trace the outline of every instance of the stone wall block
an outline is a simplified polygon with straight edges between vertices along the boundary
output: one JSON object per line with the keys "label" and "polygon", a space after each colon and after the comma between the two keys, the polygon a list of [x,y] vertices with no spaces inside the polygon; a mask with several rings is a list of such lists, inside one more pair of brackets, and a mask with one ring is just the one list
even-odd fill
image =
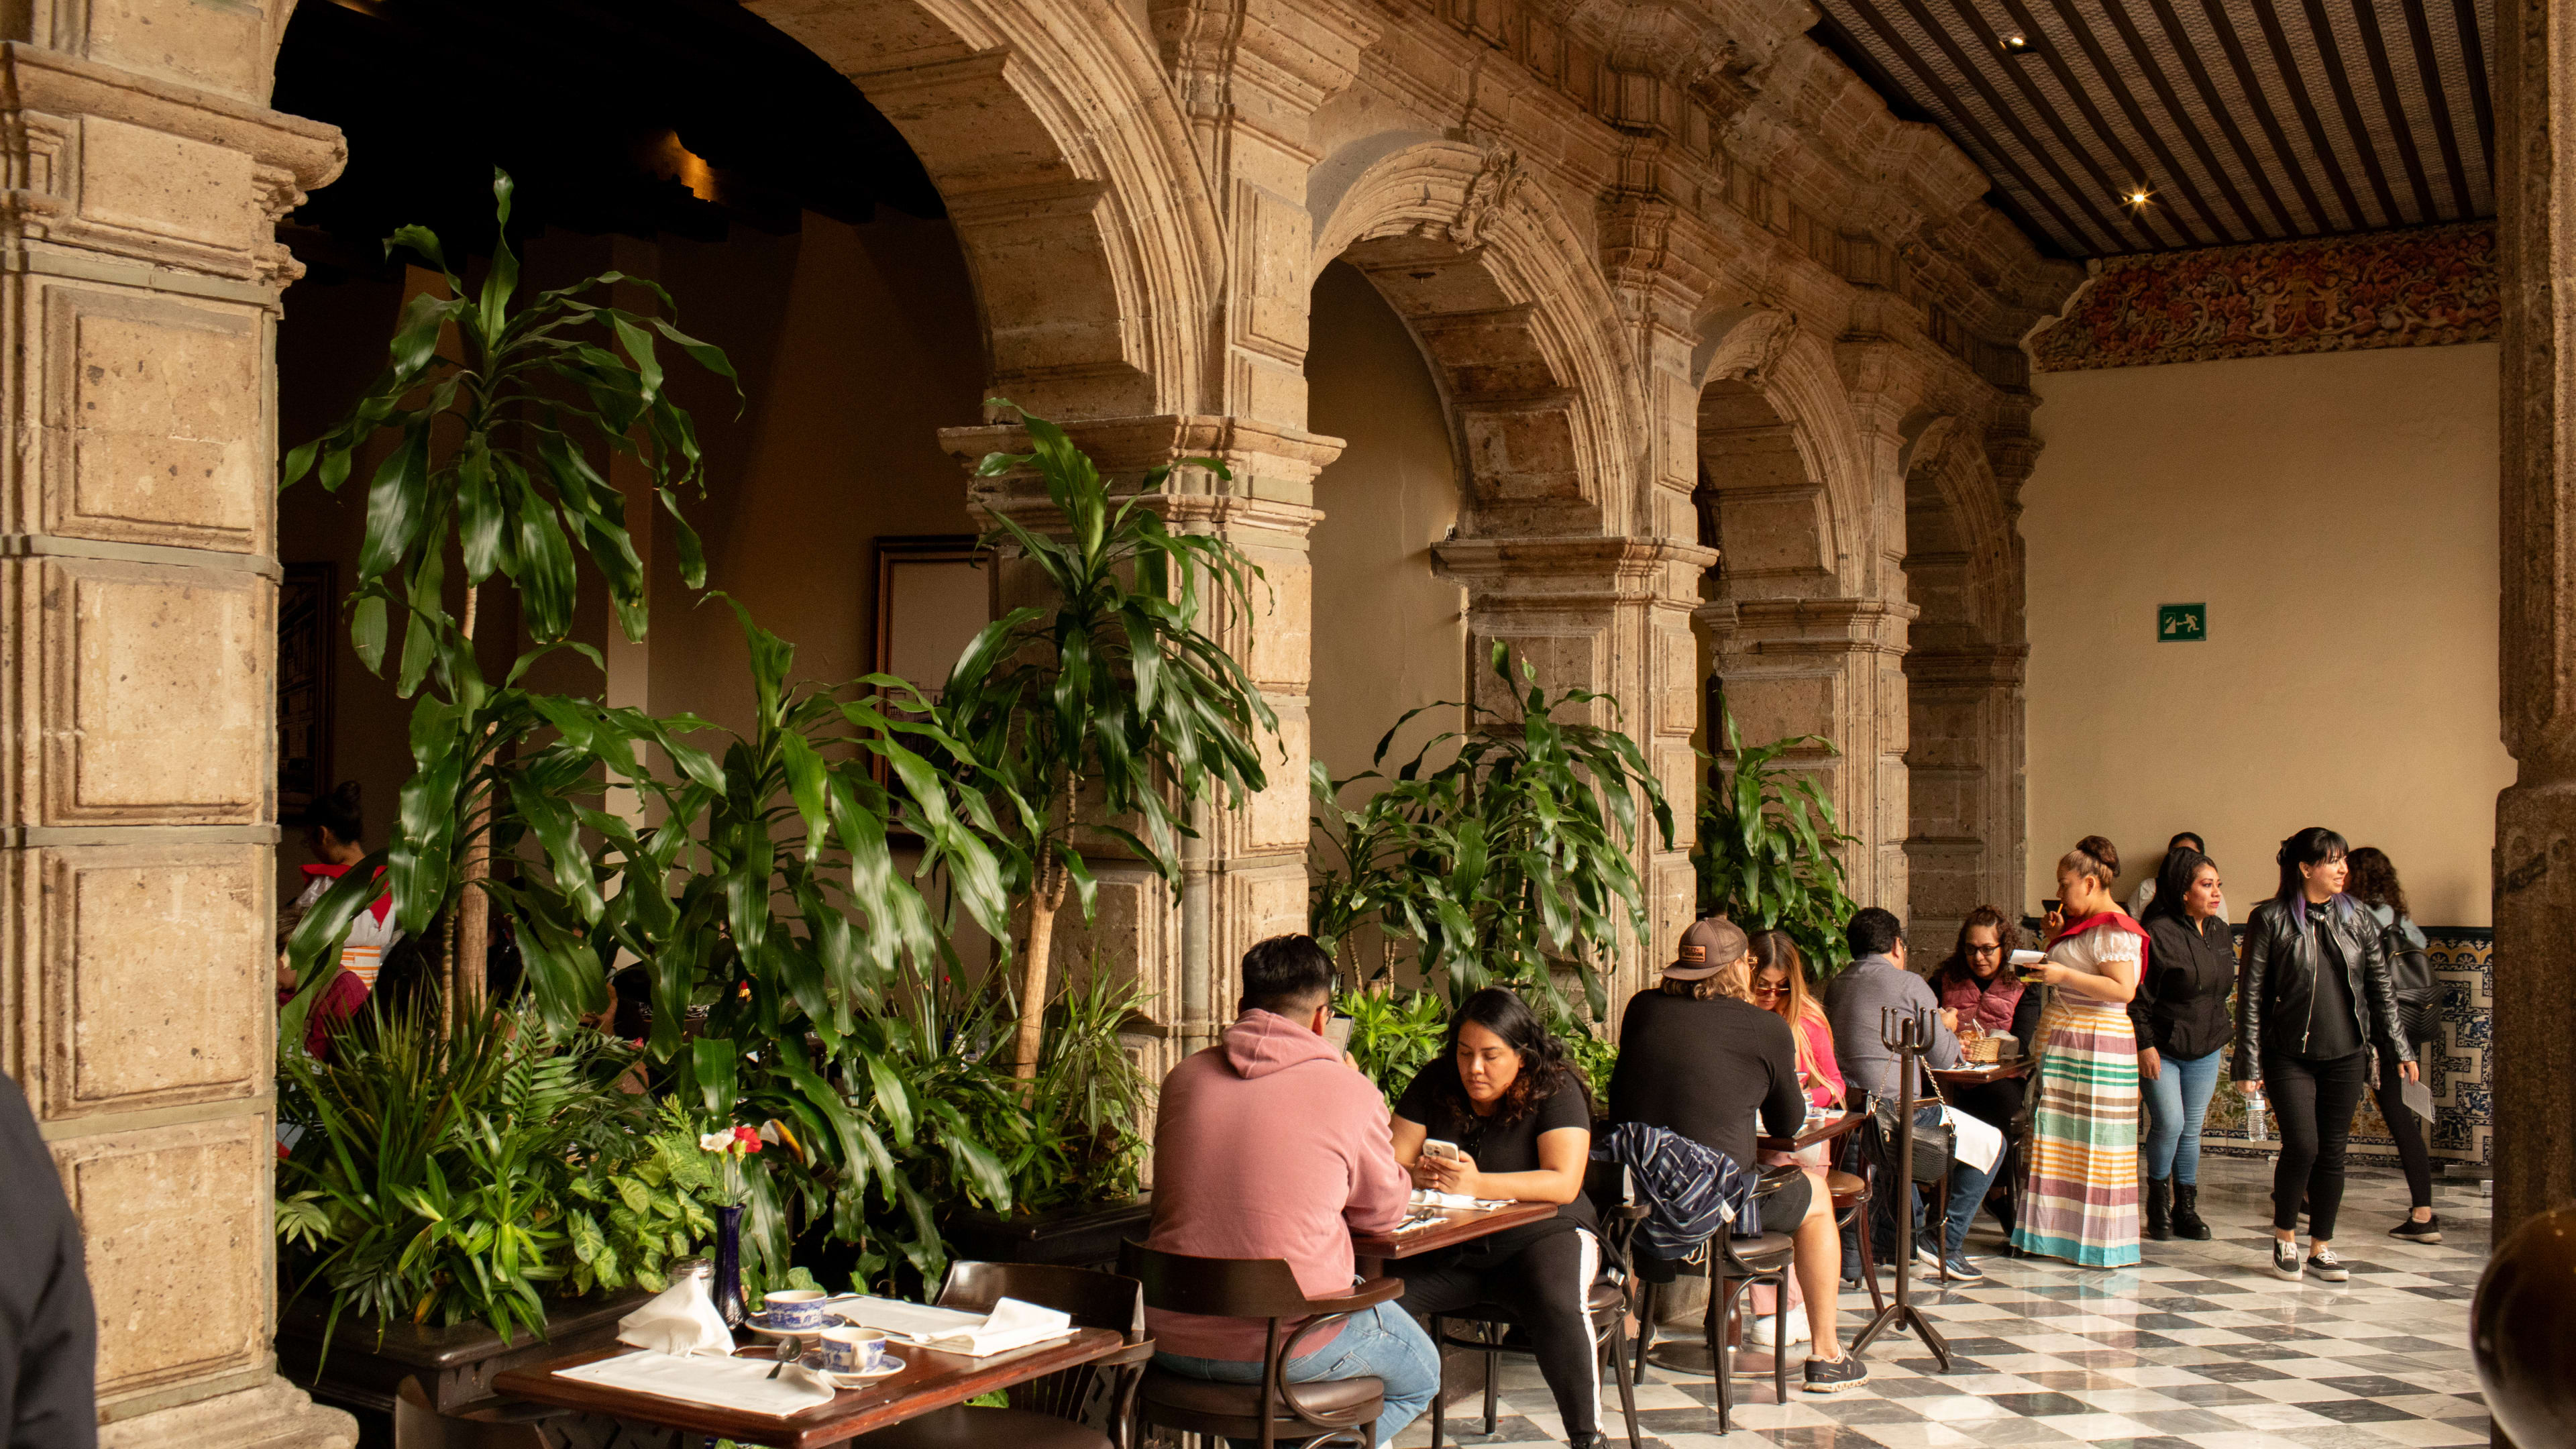
{"label": "stone wall block", "polygon": [[262,1365],[268,1356],[268,1253],[273,1138],[267,1113],[69,1139],[50,1144],[64,1187],[83,1224],[88,1274],[101,1325],[97,1386],[104,1412],[112,1414],[114,1401],[170,1382]]}
{"label": "stone wall block", "polygon": [[1268,688],[1288,687],[1303,695],[1311,683],[1313,615],[1313,571],[1301,548],[1295,552],[1264,550],[1254,555],[1265,576],[1252,581],[1250,592],[1253,622],[1248,643],[1247,666],[1254,679]]}
{"label": "stone wall block", "polygon": [[6,569],[39,571],[42,615],[37,627],[40,684],[21,705],[44,744],[37,823],[52,825],[183,824],[252,825],[269,819],[273,787],[271,721],[274,656],[274,584],[257,574],[61,557],[7,562]]}
{"label": "stone wall block", "polygon": [[248,844],[142,844],[32,851],[25,877],[38,893],[33,903],[45,999],[40,1019],[47,1038],[37,1092],[47,1119],[252,1097],[264,1088],[274,1029],[268,994],[274,882],[264,847]]}
{"label": "stone wall block", "polygon": [[81,121],[82,168],[79,214],[83,220],[144,238],[189,243],[224,251],[248,252],[257,244],[266,222],[254,193],[254,158],[234,149],[104,117],[90,116]]}
{"label": "stone wall block", "polygon": [[245,102],[262,103],[269,93],[276,30],[283,25],[280,0],[191,0],[175,4],[162,0],[86,0],[86,57],[138,74],[216,92]]}
{"label": "stone wall block", "polygon": [[224,308],[167,298],[55,284],[33,287],[33,305],[42,334],[42,526],[48,534],[97,540],[263,554],[269,548],[269,480],[261,319],[250,307]]}

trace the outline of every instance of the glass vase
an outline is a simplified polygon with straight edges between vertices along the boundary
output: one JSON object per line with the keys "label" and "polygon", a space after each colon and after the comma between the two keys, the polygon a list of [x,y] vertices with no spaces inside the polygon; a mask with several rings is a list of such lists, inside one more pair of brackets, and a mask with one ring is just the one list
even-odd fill
{"label": "glass vase", "polygon": [[712,1297],[717,1312],[729,1328],[741,1326],[747,1316],[740,1274],[740,1229],[744,1208],[741,1204],[716,1207],[717,1237],[715,1246]]}

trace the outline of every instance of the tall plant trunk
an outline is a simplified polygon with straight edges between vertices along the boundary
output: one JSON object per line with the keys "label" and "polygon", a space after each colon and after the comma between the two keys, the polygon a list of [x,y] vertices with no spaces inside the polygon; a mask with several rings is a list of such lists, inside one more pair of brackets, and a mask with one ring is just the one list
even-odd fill
{"label": "tall plant trunk", "polygon": [[[488,835],[482,831],[489,821],[489,799],[473,807],[462,826],[469,839],[460,877],[460,900],[455,914],[446,973],[447,999],[452,1020],[461,1026],[481,1006],[486,986],[485,972],[489,933],[489,899],[475,884],[489,875]],[[476,630],[478,588],[467,586],[460,631],[471,650]]]}
{"label": "tall plant trunk", "polygon": [[1053,927],[1064,900],[1068,878],[1061,864],[1042,867],[1040,888],[1031,894],[1030,927],[1016,1041],[1015,1078],[1020,1082],[1023,1096],[1033,1092],[1041,1053],[1044,1013],[1048,995]]}

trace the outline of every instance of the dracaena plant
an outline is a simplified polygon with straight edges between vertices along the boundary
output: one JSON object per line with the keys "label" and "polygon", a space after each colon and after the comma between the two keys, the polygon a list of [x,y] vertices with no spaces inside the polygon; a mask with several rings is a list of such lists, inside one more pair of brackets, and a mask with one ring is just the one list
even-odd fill
{"label": "dracaena plant", "polygon": [[1854,839],[1838,830],[1835,810],[1815,774],[1785,768],[1783,758],[1804,747],[1834,754],[1833,743],[1819,736],[1797,735],[1747,749],[1731,714],[1721,706],[1718,713],[1727,752],[1702,796],[1694,854],[1701,915],[1724,914],[1749,929],[1779,929],[1790,935],[1818,980],[1831,977],[1851,960],[1843,927],[1857,907],[1844,891],[1845,873],[1835,850]]}
{"label": "dracaena plant", "polygon": [[[1508,708],[1447,702],[1408,711],[1380,741],[1368,772],[1336,782],[1318,761],[1312,780],[1327,857],[1315,863],[1310,929],[1333,950],[1365,921],[1410,944],[1420,969],[1444,982],[1453,1002],[1491,983],[1513,987],[1564,1029],[1579,1029],[1582,1020],[1556,983],[1557,967],[1570,968],[1580,981],[1590,1017],[1601,1019],[1608,1003],[1596,966],[1626,930],[1642,938],[1648,917],[1636,859],[1642,803],[1667,846],[1673,829],[1669,807],[1638,746],[1617,728],[1559,721],[1558,712],[1607,700],[1579,687],[1549,698],[1535,682],[1535,670],[1497,640],[1489,658]],[[1387,776],[1383,772],[1398,734],[1417,716],[1432,710],[1464,711],[1469,729],[1437,734]],[[1356,808],[1339,803],[1346,789],[1368,780],[1382,783]]]}
{"label": "dracaena plant", "polygon": [[[1028,917],[1014,1063],[1017,1079],[1033,1084],[1041,1059],[1055,922],[1070,897],[1089,920],[1097,887],[1079,843],[1085,833],[1117,842],[1178,890],[1177,838],[1191,833],[1185,812],[1221,792],[1232,802],[1266,784],[1258,740],[1278,722],[1248,674],[1211,631],[1248,616],[1256,565],[1222,537],[1172,532],[1152,505],[1171,467],[1148,471],[1138,493],[1115,500],[1092,461],[1053,423],[1022,413],[1032,451],[986,456],[979,477],[1034,469],[1057,517],[1041,530],[1001,513],[985,542],[1013,550],[1040,578],[1050,602],[1016,609],[982,630],[958,661],[942,691],[937,718],[992,775],[992,813],[1025,868],[1016,879]],[[1180,464],[1229,476],[1215,459]]]}

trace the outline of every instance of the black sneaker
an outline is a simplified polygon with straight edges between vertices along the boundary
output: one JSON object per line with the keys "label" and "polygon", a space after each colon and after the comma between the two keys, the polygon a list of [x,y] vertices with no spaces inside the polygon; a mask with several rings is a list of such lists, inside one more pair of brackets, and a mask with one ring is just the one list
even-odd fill
{"label": "black sneaker", "polygon": [[2330,1247],[2313,1253],[2307,1258],[2306,1269],[2322,1280],[2330,1282],[2343,1282],[2349,1279],[2349,1269],[2334,1253]]}
{"label": "black sneaker", "polygon": [[1963,1253],[1952,1254],[1945,1264],[1946,1272],[1951,1280],[1974,1282],[1983,1281],[1986,1274]]}
{"label": "black sneaker", "polygon": [[1869,1381],[1869,1373],[1857,1354],[1846,1352],[1840,1358],[1830,1361],[1809,1357],[1805,1362],[1805,1391],[1814,1394],[1837,1394],[1862,1386]]}
{"label": "black sneaker", "polygon": [[2439,1219],[2437,1215],[2425,1221],[2417,1221],[2410,1218],[2391,1230],[2390,1236],[2419,1244],[2434,1245],[2442,1243],[2442,1233]]}
{"label": "black sneaker", "polygon": [[2275,1277],[2294,1282],[2302,1278],[2301,1260],[2296,1241],[2275,1239],[2272,1248],[2270,1270]]}

